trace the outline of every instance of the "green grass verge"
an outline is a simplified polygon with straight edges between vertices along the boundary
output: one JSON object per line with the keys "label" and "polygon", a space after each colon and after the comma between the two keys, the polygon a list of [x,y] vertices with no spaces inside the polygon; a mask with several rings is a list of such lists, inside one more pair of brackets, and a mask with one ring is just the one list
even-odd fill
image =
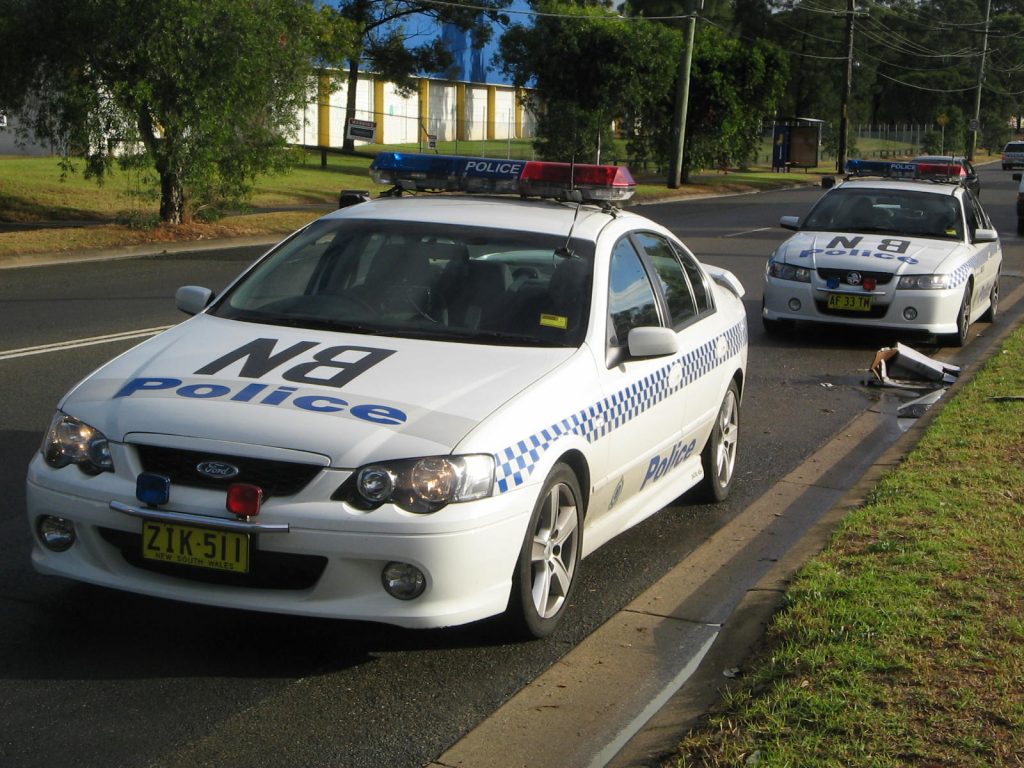
{"label": "green grass verge", "polygon": [[1024,759],[1024,401],[996,401],[999,396],[1024,396],[1024,330],[1018,330],[988,365],[949,402],[902,465],[883,480],[866,505],[848,515],[826,550],[803,569],[788,592],[786,604],[769,628],[763,647],[747,662],[745,677],[727,692],[720,709],[683,740],[672,766],[718,766],[883,768],[887,766],[1021,766]]}
{"label": "green grass verge", "polygon": [[[382,190],[368,176],[371,152],[353,156],[330,153],[324,166],[318,152],[302,152],[287,173],[259,178],[251,202],[252,209],[208,223],[196,222],[178,227],[158,226],[158,204],[154,174],[116,168],[101,185],[77,172],[62,176],[58,158],[0,156],[0,258],[47,252],[69,252],[179,240],[250,235],[285,235],[335,207],[340,189],[360,189],[377,192]],[[817,182],[818,176],[803,173],[777,174],[759,169],[750,172],[710,173],[693,176],[692,182],[677,190],[667,190],[664,178],[638,171],[637,202],[712,193],[737,192]],[[439,151],[458,151],[498,157],[514,150],[520,156],[529,156],[528,143],[520,142],[512,149],[507,142],[462,142],[439,147]],[[400,149],[416,150],[415,144]]]}

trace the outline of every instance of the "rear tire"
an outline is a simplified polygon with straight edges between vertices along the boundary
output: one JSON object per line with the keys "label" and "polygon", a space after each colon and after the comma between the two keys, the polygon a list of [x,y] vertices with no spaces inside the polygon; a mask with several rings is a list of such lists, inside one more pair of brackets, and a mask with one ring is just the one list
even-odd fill
{"label": "rear tire", "polygon": [[528,639],[542,638],[552,633],[558,626],[574,592],[582,549],[583,511],[582,496],[575,473],[566,465],[560,463],[553,468],[544,483],[534,508],[513,577],[509,606],[506,613],[507,624],[517,637]]}
{"label": "rear tire", "polygon": [[736,381],[731,381],[716,417],[713,428],[701,455],[704,477],[699,487],[699,495],[705,501],[714,503],[722,501],[729,495],[734,480],[740,425],[740,410],[739,391]]}

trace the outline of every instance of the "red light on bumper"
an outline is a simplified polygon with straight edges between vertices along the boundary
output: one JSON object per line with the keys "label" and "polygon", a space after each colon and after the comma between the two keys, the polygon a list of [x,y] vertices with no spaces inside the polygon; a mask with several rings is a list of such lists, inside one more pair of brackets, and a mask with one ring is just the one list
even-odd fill
{"label": "red light on bumper", "polygon": [[874,278],[864,278],[862,285],[865,290],[869,291],[873,291],[877,286],[877,280]]}
{"label": "red light on bumper", "polygon": [[259,514],[263,498],[263,492],[261,488],[252,484],[236,483],[228,487],[226,507],[228,511],[239,517],[246,518],[254,517]]}

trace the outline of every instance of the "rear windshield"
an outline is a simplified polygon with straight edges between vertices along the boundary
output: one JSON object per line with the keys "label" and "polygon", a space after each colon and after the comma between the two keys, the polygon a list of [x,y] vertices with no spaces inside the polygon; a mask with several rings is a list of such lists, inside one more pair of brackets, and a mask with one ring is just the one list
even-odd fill
{"label": "rear windshield", "polygon": [[1006,145],[1003,152],[1024,152],[1024,142],[1011,142]]}
{"label": "rear windshield", "polygon": [[212,315],[249,322],[380,335],[428,338],[456,342],[526,346],[577,346],[582,343],[589,317],[594,243],[573,239],[566,250],[566,238],[499,228],[443,225],[421,222],[328,219],[315,223],[271,252],[212,308]]}

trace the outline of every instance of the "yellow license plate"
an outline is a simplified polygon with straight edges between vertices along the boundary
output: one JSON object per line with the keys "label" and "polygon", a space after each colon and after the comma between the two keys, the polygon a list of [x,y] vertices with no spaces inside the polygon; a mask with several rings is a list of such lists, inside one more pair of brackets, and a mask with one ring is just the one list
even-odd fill
{"label": "yellow license plate", "polygon": [[151,560],[210,569],[242,573],[249,573],[250,538],[248,534],[167,523],[157,521],[143,520],[143,557]]}
{"label": "yellow license plate", "polygon": [[827,305],[829,309],[853,311],[870,311],[872,304],[872,297],[847,294],[830,294],[828,298]]}

